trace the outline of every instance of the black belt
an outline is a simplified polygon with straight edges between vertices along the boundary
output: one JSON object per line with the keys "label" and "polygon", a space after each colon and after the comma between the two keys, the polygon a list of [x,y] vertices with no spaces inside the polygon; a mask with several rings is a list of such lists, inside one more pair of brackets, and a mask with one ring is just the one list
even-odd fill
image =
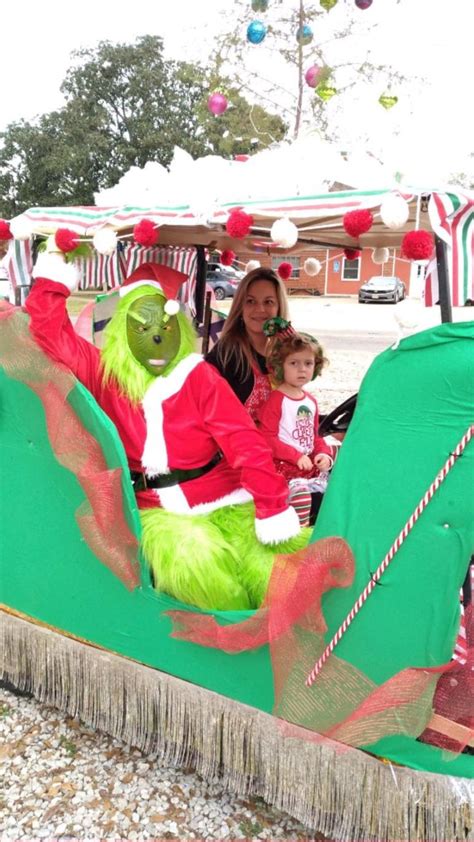
{"label": "black belt", "polygon": [[206,465],[200,467],[189,469],[172,469],[168,474],[159,474],[153,477],[147,477],[142,471],[130,471],[130,475],[133,486],[135,492],[146,490],[148,488],[164,488],[173,486],[202,476],[214,468],[222,460],[222,453],[218,451]]}

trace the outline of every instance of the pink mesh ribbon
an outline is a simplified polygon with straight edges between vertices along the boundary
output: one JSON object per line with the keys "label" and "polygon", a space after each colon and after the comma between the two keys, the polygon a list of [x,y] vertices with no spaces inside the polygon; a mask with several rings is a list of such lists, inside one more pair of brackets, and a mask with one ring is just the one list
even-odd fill
{"label": "pink mesh ribbon", "polygon": [[325,538],[294,554],[277,557],[264,604],[250,619],[230,626],[220,626],[212,616],[183,611],[168,612],[173,622],[173,637],[236,654],[269,643],[274,681],[275,699],[274,714],[280,718],[283,734],[302,736],[311,741],[328,738],[349,747],[366,747],[389,735],[403,734],[416,738],[425,730],[432,716],[433,698],[437,686],[457,675],[458,665],[454,662],[435,668],[406,668],[379,686],[359,669],[333,653],[311,687],[305,686],[305,679],[315,660],[324,651],[326,626],[321,605],[323,594],[334,587],[348,587],[354,578],[354,560],[351,550],[342,538]]}
{"label": "pink mesh ribbon", "polygon": [[8,376],[24,383],[36,393],[42,402],[45,414],[48,436],[52,450],[58,462],[75,474],[85,494],[85,500],[76,513],[76,518],[83,537],[94,554],[131,590],[140,584],[138,553],[139,549],[138,541],[127,524],[122,502],[121,469],[109,469],[99,443],[83,426],[66,398],[76,385],[76,380],[69,370],[54,362],[42,352],[30,336],[27,316],[19,309],[8,305],[0,307],[0,362]]}

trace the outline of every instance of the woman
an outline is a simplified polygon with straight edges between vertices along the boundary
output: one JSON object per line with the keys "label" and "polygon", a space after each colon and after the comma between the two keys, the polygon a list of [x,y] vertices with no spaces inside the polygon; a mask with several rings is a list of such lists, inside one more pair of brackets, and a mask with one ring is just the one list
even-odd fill
{"label": "woman", "polygon": [[288,305],[284,284],[275,272],[270,269],[259,267],[246,275],[240,283],[235,296],[220,339],[207,356],[207,361],[216,367],[229,384],[255,422],[260,408],[270,396],[271,388],[264,354],[267,338],[263,331],[263,325],[269,319],[278,316],[288,319]]}

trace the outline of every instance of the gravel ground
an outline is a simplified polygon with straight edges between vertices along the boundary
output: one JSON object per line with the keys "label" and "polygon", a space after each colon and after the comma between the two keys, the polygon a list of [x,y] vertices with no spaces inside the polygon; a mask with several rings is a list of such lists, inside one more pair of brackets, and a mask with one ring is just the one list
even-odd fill
{"label": "gravel ground", "polygon": [[[269,807],[260,799],[242,800],[226,793],[218,782],[208,783],[190,770],[179,770],[159,766],[141,753],[102,734],[92,732],[80,723],[32,699],[18,697],[0,688],[0,831],[2,840],[63,839],[155,840],[160,839],[268,839],[306,840],[324,838],[310,833],[292,818]],[[331,355],[330,365],[314,385],[321,411],[326,412],[355,392],[373,357],[370,352],[352,353],[337,351]]]}

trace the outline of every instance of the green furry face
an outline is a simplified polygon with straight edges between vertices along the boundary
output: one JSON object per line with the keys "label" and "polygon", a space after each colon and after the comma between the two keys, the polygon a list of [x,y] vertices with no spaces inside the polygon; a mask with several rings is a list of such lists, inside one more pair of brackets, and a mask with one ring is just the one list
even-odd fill
{"label": "green furry face", "polygon": [[157,294],[143,296],[131,304],[127,315],[126,324],[127,338],[130,350],[136,360],[151,374],[155,376],[162,374],[178,353],[181,341],[179,324],[176,316],[168,317],[164,311],[165,299]]}

